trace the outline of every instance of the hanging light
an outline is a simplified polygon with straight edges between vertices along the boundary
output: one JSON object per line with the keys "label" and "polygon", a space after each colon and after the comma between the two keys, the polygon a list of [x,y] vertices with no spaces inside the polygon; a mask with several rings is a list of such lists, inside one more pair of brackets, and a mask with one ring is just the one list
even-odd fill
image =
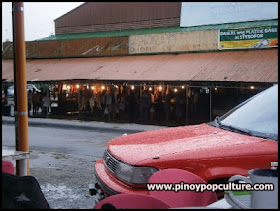
{"label": "hanging light", "polygon": [[185,86],[180,87],[183,89],[185,89]]}
{"label": "hanging light", "polygon": [[216,87],[213,89],[216,91],[219,89]]}
{"label": "hanging light", "polygon": [[77,83],[76,88],[79,88],[81,86],[78,84]]}
{"label": "hanging light", "polygon": [[91,89],[94,90],[94,86],[91,86]]}
{"label": "hanging light", "polygon": [[149,87],[149,91],[152,91],[152,87]]}
{"label": "hanging light", "polygon": [[63,90],[67,90],[67,85],[65,84],[63,84],[62,88]]}
{"label": "hanging light", "polygon": [[102,84],[101,89],[104,90],[105,88],[104,84],[103,86]]}
{"label": "hanging light", "polygon": [[135,88],[135,86],[133,85],[131,85],[131,89],[134,90]]}
{"label": "hanging light", "polygon": [[162,86],[159,86],[159,90],[161,91],[162,90]]}
{"label": "hanging light", "polygon": [[250,89],[252,89],[252,90],[256,88],[253,86],[251,86]]}
{"label": "hanging light", "polygon": [[174,90],[175,94],[178,90],[176,87]]}

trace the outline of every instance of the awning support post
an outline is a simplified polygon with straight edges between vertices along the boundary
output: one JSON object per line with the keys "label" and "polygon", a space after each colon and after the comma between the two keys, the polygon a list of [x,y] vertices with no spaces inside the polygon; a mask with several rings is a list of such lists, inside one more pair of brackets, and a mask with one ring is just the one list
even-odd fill
{"label": "awning support post", "polygon": [[[50,100],[50,93],[49,88],[49,84],[47,84],[47,91],[46,95],[49,100]],[[49,116],[49,111],[50,107],[47,107],[47,119]]]}
{"label": "awning support post", "polygon": [[189,108],[188,101],[188,94],[189,86],[186,86],[186,123],[188,126],[189,122],[189,116],[188,109],[189,111],[188,106]]}
{"label": "awning support post", "polygon": [[210,102],[210,107],[209,105],[210,111],[210,123],[212,120],[212,87],[209,87],[210,100],[209,104]]}

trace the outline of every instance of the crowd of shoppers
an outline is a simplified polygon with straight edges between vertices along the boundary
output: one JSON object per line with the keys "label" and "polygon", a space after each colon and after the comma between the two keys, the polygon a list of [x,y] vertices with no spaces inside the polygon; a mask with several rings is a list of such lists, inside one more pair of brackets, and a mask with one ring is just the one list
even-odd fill
{"label": "crowd of shoppers", "polygon": [[[82,90],[80,93],[80,97],[79,104],[80,112],[84,113],[87,118],[92,116],[92,119],[96,119],[108,121],[123,120],[130,122],[138,122],[142,123],[157,122],[165,123],[170,122],[185,123],[187,115],[186,108],[187,99],[185,90],[179,90],[174,93],[174,90],[154,92],[147,89],[140,91],[141,90],[125,89],[121,91],[113,87],[96,93],[88,91],[90,94],[86,94],[87,90]],[[198,99],[194,100],[194,95],[191,95],[188,99],[189,109],[198,106],[197,104]],[[193,109],[197,111],[198,107]]]}
{"label": "crowd of shoppers", "polygon": [[[192,87],[188,89],[165,86],[150,87],[136,86],[118,86],[114,85],[108,86],[103,86],[102,84],[94,87],[73,85],[65,86],[57,86],[39,90],[37,89],[29,90],[27,94],[28,100],[28,116],[43,116],[48,117],[50,116],[62,118],[77,118],[84,121],[84,116],[87,120],[106,121],[116,121],[136,123],[147,123],[169,125],[178,125],[209,121],[210,116],[221,115],[223,111],[229,110],[228,106],[232,107],[241,101],[252,95],[252,90],[245,90],[246,92],[235,89],[218,89],[212,90],[212,98],[210,102],[210,95],[204,87]],[[8,109],[11,104],[11,100],[7,100],[8,86],[4,86],[2,93],[2,111],[9,113]],[[230,99],[225,97],[230,95]],[[210,114],[210,108],[213,113]]]}
{"label": "crowd of shoppers", "polygon": [[41,90],[36,91],[34,88],[31,92],[31,90],[28,91],[28,113],[29,117],[31,114],[31,110],[33,116],[37,114],[42,114],[47,117],[50,111],[51,103],[49,94]]}

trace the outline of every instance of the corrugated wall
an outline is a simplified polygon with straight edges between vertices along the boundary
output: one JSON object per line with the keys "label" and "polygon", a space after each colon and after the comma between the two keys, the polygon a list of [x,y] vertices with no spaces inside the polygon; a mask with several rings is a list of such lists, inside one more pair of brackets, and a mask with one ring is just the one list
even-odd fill
{"label": "corrugated wall", "polygon": [[133,29],[157,27],[180,25],[181,6],[181,2],[88,2],[75,9],[55,20],[55,34],[80,33],[85,32],[108,31],[116,30]]}
{"label": "corrugated wall", "polygon": [[73,26],[57,27],[55,28],[56,32],[56,34],[63,34],[76,33],[97,32],[113,31],[118,30],[127,30],[132,29],[151,28],[161,27],[174,26],[179,26],[180,24],[180,18],[170,18],[168,19],[154,20],[142,21],[123,23],[116,23],[101,24],[89,25]]}

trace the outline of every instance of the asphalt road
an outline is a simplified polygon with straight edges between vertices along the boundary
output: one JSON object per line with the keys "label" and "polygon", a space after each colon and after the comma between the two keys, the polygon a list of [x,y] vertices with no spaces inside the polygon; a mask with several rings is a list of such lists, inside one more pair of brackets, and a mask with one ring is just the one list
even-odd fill
{"label": "asphalt road", "polygon": [[[88,195],[88,184],[96,182],[93,169],[96,160],[101,158],[106,147],[107,142],[113,138],[123,135],[123,131],[111,130],[113,131],[91,130],[60,129],[45,127],[33,127],[29,126],[28,135],[29,139],[30,161],[30,175],[34,176],[38,181],[45,196],[51,208],[58,209],[91,209],[94,205],[94,196]],[[2,124],[2,146],[15,150],[15,129],[13,125],[8,125]]]}
{"label": "asphalt road", "polygon": [[[82,155],[85,155],[97,157],[102,157],[104,150],[106,147],[107,142],[116,137],[123,135],[123,132],[115,130],[110,131],[106,130],[82,130],[70,128],[65,127],[64,129],[60,128],[42,127],[36,127],[28,126],[28,132],[29,150],[36,150],[47,151],[62,153]],[[15,146],[15,129],[14,125],[2,125],[2,145],[7,146]]]}

